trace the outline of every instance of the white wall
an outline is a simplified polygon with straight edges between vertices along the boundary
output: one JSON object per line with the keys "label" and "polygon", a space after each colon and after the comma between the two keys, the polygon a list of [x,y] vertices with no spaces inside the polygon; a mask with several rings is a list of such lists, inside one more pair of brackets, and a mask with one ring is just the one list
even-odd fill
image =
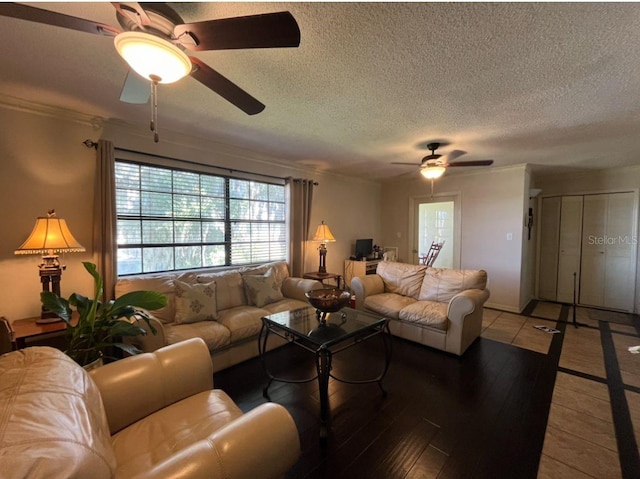
{"label": "white wall", "polygon": [[[486,305],[509,311],[521,311],[526,294],[521,292],[520,285],[522,272],[524,221],[526,170],[524,164],[514,167],[485,170],[475,170],[460,174],[450,175],[446,174],[435,182],[435,192],[443,194],[461,194],[461,269],[485,269],[488,273],[491,295]],[[385,183],[382,190],[382,218],[383,244],[398,245],[400,258],[406,260],[411,258],[412,239],[407,237],[410,217],[409,211],[410,199],[430,194],[430,183],[416,173],[409,178]],[[512,240],[507,240],[507,233],[512,234]]]}
{"label": "white wall", "polygon": [[[380,185],[355,178],[342,177],[301,167],[282,165],[275,159],[253,152],[218,144],[168,131],[161,131],[160,143],[155,145],[148,131],[114,123],[99,124],[78,114],[52,110],[42,106],[24,103],[19,105],[0,104],[0,184],[3,202],[0,218],[3,229],[0,239],[0,315],[12,320],[36,316],[40,313],[38,266],[40,259],[39,255],[15,256],[14,252],[30,233],[37,217],[46,215],[48,209],[55,208],[59,217],[66,219],[73,234],[87,249],[86,253],[65,255],[67,268],[62,277],[61,294],[66,297],[73,292],[91,295],[91,280],[80,262],[92,260],[93,189],[95,173],[95,151],[82,145],[83,140],[111,139],[117,147],[276,176],[312,178],[319,183],[314,192],[311,236],[322,219],[329,225],[337,241],[328,245],[327,271],[342,273],[344,259],[351,255],[351,244],[355,238],[364,236],[380,237]],[[318,266],[317,244],[311,243],[306,261],[307,271],[316,271]]]}
{"label": "white wall", "polygon": [[[600,193],[637,190],[640,186],[640,165],[632,167],[586,171],[579,173],[553,174],[535,174],[536,187],[543,190],[537,199],[539,203],[544,196],[552,196],[578,194]],[[640,312],[640,264],[636,264],[635,313]],[[640,243],[637,255],[638,261],[640,261]],[[636,230],[635,235],[636,242],[639,236]]]}

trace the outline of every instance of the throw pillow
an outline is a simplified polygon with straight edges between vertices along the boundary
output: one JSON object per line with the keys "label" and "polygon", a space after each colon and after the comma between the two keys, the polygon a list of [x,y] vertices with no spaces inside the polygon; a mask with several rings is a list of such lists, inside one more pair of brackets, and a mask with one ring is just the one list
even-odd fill
{"label": "throw pillow", "polygon": [[217,318],[216,295],[216,282],[204,283],[198,283],[192,284],[174,280],[175,298],[176,305],[175,322],[177,324],[191,323],[201,321],[214,320]]}
{"label": "throw pillow", "polygon": [[485,289],[487,280],[487,273],[483,270],[461,270],[438,268],[427,268],[418,299],[431,301],[446,302],[450,301],[454,296],[462,291],[469,289]]}
{"label": "throw pillow", "polygon": [[283,295],[281,291],[281,284],[277,280],[273,268],[270,268],[263,276],[253,275],[243,275],[246,296],[249,303],[257,307],[262,307],[266,305],[283,299]]}
{"label": "throw pillow", "polygon": [[383,262],[378,263],[376,272],[382,279],[384,284],[385,292],[395,293],[417,299],[424,277],[427,267],[423,265],[413,265],[395,262]]}

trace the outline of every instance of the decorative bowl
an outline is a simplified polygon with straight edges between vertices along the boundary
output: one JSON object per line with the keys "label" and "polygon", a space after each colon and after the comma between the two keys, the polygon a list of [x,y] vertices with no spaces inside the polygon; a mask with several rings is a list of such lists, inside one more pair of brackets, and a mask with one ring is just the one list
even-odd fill
{"label": "decorative bowl", "polygon": [[337,312],[342,308],[348,306],[351,298],[351,293],[348,291],[332,288],[334,289],[320,289],[312,290],[306,293],[305,294],[309,303],[319,311],[324,313]]}

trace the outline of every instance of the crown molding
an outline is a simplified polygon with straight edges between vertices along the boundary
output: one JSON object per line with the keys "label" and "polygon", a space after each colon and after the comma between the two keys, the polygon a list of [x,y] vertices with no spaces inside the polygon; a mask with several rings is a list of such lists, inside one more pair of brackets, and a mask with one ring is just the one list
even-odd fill
{"label": "crown molding", "polygon": [[47,117],[66,120],[90,126],[95,129],[103,128],[106,121],[106,119],[102,117],[94,115],[90,115],[72,110],[34,102],[21,98],[5,95],[0,93],[0,107],[11,110],[29,113]]}

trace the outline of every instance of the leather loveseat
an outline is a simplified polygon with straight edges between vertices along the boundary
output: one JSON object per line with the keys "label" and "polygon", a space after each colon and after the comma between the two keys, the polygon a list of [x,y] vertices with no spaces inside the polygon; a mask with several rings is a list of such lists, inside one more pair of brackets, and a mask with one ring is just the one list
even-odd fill
{"label": "leather loveseat", "polygon": [[383,261],[378,264],[376,274],[353,278],[351,284],[351,288],[356,297],[356,308],[373,312],[390,318],[390,330],[393,335],[461,356],[481,333],[483,312],[483,306],[489,296],[489,292],[486,288],[487,276],[485,270],[462,270],[435,268],[419,265]]}
{"label": "leather loveseat", "polygon": [[[258,355],[257,338],[262,325],[261,317],[270,314],[309,306],[304,293],[310,290],[324,287],[319,281],[290,277],[287,262],[274,262],[257,266],[235,268],[222,271],[218,269],[205,269],[183,272],[171,272],[123,277],[118,280],[115,289],[116,297],[138,290],[151,290],[165,294],[169,304],[164,308],[149,313],[157,333],[137,337],[130,341],[145,352],[151,352],[161,347],[194,337],[202,338],[209,348],[216,372]],[[268,349],[282,345],[285,341],[271,341]]]}
{"label": "leather loveseat", "polygon": [[188,478],[263,479],[280,477],[297,461],[300,451],[298,431],[290,415],[282,406],[272,403],[263,404],[244,414],[223,391],[213,389],[213,371],[209,351],[201,339],[192,339],[151,353],[134,356],[97,368],[88,373],[60,351],[47,347],[34,347],[12,352],[0,357],[0,475],[3,479],[26,478],[100,479],[105,478]]}

